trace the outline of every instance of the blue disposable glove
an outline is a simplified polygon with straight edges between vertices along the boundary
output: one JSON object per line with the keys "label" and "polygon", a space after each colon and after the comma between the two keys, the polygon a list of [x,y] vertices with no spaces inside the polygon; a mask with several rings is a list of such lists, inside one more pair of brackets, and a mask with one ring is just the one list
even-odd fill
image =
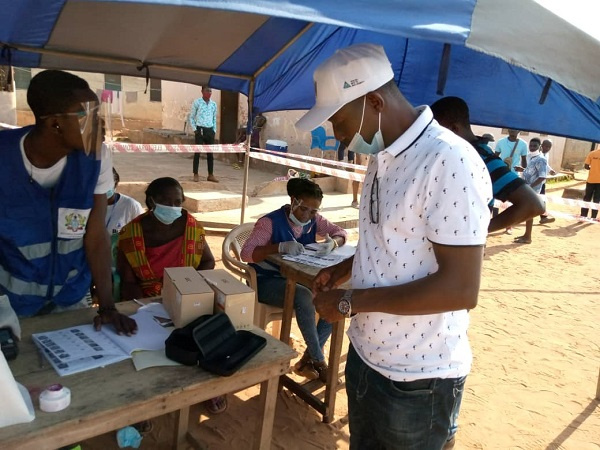
{"label": "blue disposable glove", "polygon": [[316,255],[321,256],[327,255],[333,251],[336,247],[336,241],[327,234],[324,242],[319,244],[319,249],[316,253]]}
{"label": "blue disposable glove", "polygon": [[285,242],[280,242],[278,249],[280,254],[289,254],[293,256],[299,255],[304,252],[304,247],[302,244],[295,241],[287,241]]}

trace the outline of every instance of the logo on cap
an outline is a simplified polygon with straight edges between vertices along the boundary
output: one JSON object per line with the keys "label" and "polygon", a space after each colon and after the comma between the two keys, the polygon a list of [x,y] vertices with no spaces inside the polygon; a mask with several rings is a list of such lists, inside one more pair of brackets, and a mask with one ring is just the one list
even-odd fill
{"label": "logo on cap", "polygon": [[358,79],[352,79],[354,80],[350,80],[350,82],[345,81],[343,87],[343,89],[345,89],[360,85],[360,84],[364,83],[364,79],[363,81],[359,81]]}

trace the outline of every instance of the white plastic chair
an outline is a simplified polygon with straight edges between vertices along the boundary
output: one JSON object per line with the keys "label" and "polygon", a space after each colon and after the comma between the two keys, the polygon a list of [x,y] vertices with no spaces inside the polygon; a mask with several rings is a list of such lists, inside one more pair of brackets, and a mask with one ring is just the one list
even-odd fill
{"label": "white plastic chair", "polygon": [[241,249],[253,230],[254,223],[246,223],[237,226],[230,231],[225,238],[222,245],[222,260],[225,267],[235,275],[245,280],[248,284],[255,292],[254,324],[260,328],[265,329],[268,323],[277,321],[272,326],[272,336],[279,338],[281,326],[282,313],[283,309],[258,302],[256,270],[247,263],[241,261]]}

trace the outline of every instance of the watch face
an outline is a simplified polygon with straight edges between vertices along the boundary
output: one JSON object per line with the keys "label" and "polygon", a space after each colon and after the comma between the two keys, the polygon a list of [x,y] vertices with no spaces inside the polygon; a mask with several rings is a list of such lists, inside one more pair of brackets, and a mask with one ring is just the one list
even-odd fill
{"label": "watch face", "polygon": [[348,314],[350,311],[350,303],[346,300],[342,299],[338,304],[338,308],[339,312],[343,315],[348,315]]}

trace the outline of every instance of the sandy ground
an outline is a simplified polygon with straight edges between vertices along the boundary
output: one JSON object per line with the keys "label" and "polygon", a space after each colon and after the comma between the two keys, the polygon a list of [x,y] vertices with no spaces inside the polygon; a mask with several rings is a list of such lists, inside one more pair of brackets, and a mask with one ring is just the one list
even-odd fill
{"label": "sandy ground", "polygon": [[[471,313],[470,339],[474,355],[474,366],[468,379],[459,424],[456,449],[545,449],[600,450],[600,402],[595,399],[599,368],[600,272],[598,268],[600,249],[600,225],[561,218],[549,225],[534,225],[533,245],[512,244],[513,238],[523,232],[523,226],[515,227],[513,237],[499,232],[488,238],[479,304]],[[349,445],[346,395],[343,382],[343,355],[334,423],[322,424],[319,415],[295,396],[284,390],[278,395],[272,449],[347,449]],[[229,410],[223,414],[209,418],[202,405],[195,405],[190,415],[190,432],[209,449],[246,449],[251,447],[258,410],[258,388],[254,387],[229,396]],[[154,430],[145,436],[140,449],[168,449],[174,433],[174,414],[154,419]],[[114,432],[81,443],[84,449],[117,448]],[[217,162],[217,174],[225,182],[240,183],[224,164]],[[120,171],[122,180],[128,180],[129,164],[117,158],[115,164]],[[210,235],[209,243],[216,257],[220,252],[222,237]],[[294,346],[300,353],[305,349],[297,328],[293,328]],[[186,168],[192,162],[181,157],[177,165],[181,166],[181,178],[188,176]],[[560,196],[562,186],[555,186],[548,194]],[[561,212],[575,212],[577,208],[557,206]],[[343,352],[345,356],[348,344],[346,338]]]}

